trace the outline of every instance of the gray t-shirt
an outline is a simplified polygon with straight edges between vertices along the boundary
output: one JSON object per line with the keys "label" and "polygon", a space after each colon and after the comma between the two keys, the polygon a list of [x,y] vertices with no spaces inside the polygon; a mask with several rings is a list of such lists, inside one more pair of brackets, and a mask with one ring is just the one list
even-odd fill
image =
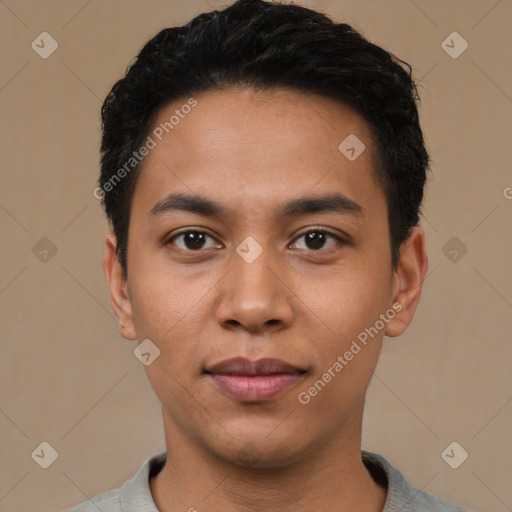
{"label": "gray t-shirt", "polygon": [[[382,512],[469,512],[468,510],[429,494],[409,484],[401,473],[396,469],[382,456],[374,453],[362,450],[362,460],[374,480],[388,488],[387,500]],[[67,512],[127,512],[159,512],[152,498],[149,482],[164,466],[166,458],[166,452],[162,452],[146,460],[132,480],[125,482],[120,488],[103,493],[92,499],[67,510]]]}

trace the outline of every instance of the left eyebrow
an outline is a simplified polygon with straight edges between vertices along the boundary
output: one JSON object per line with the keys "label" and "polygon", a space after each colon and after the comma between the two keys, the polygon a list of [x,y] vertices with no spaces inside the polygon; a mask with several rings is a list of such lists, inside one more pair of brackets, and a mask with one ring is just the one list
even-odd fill
{"label": "left eyebrow", "polygon": [[344,214],[350,214],[358,216],[362,216],[364,212],[363,207],[359,204],[341,194],[329,194],[320,196],[309,196],[289,201],[278,208],[275,213],[276,218],[295,216],[306,214],[328,212],[334,212]]}
{"label": "left eyebrow", "polygon": [[[341,194],[328,194],[317,196],[308,196],[291,200],[281,205],[274,210],[274,215],[276,219],[314,213],[333,212],[358,216],[363,216],[364,210],[361,205]],[[222,204],[203,196],[177,193],[171,193],[153,206],[149,213],[149,218],[155,218],[163,214],[175,211],[186,211],[205,216],[211,216],[228,217],[233,216],[234,212]]]}

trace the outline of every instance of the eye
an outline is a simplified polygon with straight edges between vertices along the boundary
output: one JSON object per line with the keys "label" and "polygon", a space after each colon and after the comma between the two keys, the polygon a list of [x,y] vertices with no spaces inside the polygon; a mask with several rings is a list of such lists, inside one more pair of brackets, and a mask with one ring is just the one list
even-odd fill
{"label": "eye", "polygon": [[[297,247],[300,249],[318,251],[322,249],[328,249],[340,245],[343,241],[340,237],[326,230],[318,228],[315,228],[301,234],[296,240],[301,240],[299,239],[304,238],[304,242],[307,247]],[[324,246],[326,242],[329,238],[336,242],[329,247],[325,248]],[[294,242],[295,247],[298,242]]]}
{"label": "eye", "polygon": [[[186,251],[197,251],[201,249],[205,249],[217,247],[215,244],[209,246],[205,243],[209,239],[214,240],[214,238],[204,231],[198,230],[187,230],[174,235],[165,243],[169,245],[174,245],[180,249]],[[181,243],[173,243],[177,240],[181,240]]]}
{"label": "eye", "polygon": [[[181,250],[189,252],[197,252],[202,249],[217,248],[223,247],[214,241],[216,240],[205,231],[196,229],[190,229],[173,235],[166,243],[166,245],[173,245]],[[311,250],[316,252],[335,247],[343,242],[342,238],[324,229],[319,228],[315,228],[303,233],[302,233],[290,247],[302,250]],[[297,247],[297,240],[301,240],[299,239],[304,238],[305,247]],[[325,247],[326,243],[329,239],[333,241],[330,247]],[[207,244],[210,239],[210,245]]]}

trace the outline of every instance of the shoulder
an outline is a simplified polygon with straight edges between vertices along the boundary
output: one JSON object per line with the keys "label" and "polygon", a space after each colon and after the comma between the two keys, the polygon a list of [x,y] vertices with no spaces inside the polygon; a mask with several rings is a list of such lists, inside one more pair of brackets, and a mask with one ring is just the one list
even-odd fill
{"label": "shoulder", "polygon": [[99,509],[103,512],[122,512],[120,487],[119,489],[111,490],[103,493],[85,502],[79,504],[71,508],[66,510],[66,512],[98,512]]}
{"label": "shoulder", "polygon": [[425,492],[413,486],[408,484],[411,491],[407,501],[412,506],[411,510],[423,511],[450,512],[470,512],[469,510]]}
{"label": "shoulder", "polygon": [[408,483],[402,473],[395,468],[382,456],[373,452],[362,451],[362,458],[365,465],[374,478],[376,473],[381,473],[387,479],[388,495],[383,512],[390,512],[398,510],[402,512],[470,512],[469,510],[430,494]]}
{"label": "shoulder", "polygon": [[151,495],[149,479],[155,476],[162,468],[165,464],[166,458],[166,452],[163,452],[146,459],[136,474],[132,479],[125,482],[122,487],[105,492],[64,511],[67,512],[132,512],[143,510],[150,512],[158,512]]}

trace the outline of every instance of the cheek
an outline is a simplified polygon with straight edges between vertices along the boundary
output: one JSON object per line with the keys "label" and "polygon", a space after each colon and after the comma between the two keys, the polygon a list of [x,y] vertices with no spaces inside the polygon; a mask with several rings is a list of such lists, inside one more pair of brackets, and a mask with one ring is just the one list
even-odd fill
{"label": "cheek", "polygon": [[[317,323],[310,338],[310,352],[318,355],[315,371],[301,388],[297,390],[297,399],[301,406],[307,408],[309,421],[316,422],[311,418],[322,418],[322,429],[335,431],[363,401],[366,391],[379,357],[384,329],[375,329],[375,324],[387,309],[389,287],[382,284],[385,280],[378,280],[376,275],[368,273],[363,276],[354,271],[333,276],[323,284],[315,280],[315,285],[311,287],[307,302],[308,309],[317,312],[322,321]],[[325,415],[326,410],[332,411],[330,415]],[[315,315],[308,314],[310,319]]]}
{"label": "cheek", "polygon": [[147,257],[139,263],[130,280],[130,293],[132,302],[134,321],[138,335],[164,340],[178,328],[191,323],[191,318],[197,317],[197,312],[201,307],[202,302],[206,299],[205,294],[214,284],[214,280],[208,277],[208,273],[203,273],[203,277],[199,279],[188,268],[180,269],[177,265],[172,265],[161,258],[151,258]]}
{"label": "cheek", "polygon": [[[205,352],[209,345],[208,334],[213,316],[212,299],[215,295],[219,280],[222,274],[204,270],[194,270],[163,264],[148,261],[149,265],[139,265],[137,272],[133,274],[130,289],[133,311],[133,320],[138,340],[149,338],[160,350],[159,363],[181,382],[188,380],[199,371]],[[146,370],[158,377],[151,365]],[[168,376],[161,373],[161,378],[168,381]]]}
{"label": "cheek", "polygon": [[[333,350],[341,350],[344,344],[356,337],[364,329],[373,325],[381,313],[385,312],[388,307],[391,285],[390,271],[383,271],[381,262],[377,267],[362,261],[356,261],[351,264],[341,265],[330,270],[328,275],[311,280],[302,287],[302,291],[299,295],[305,306],[305,311],[311,317],[317,316],[322,331],[330,342],[326,345]],[[321,346],[326,347],[324,338]]]}
{"label": "cheek", "polygon": [[190,398],[185,391],[192,376],[199,372],[200,351],[206,317],[204,292],[179,280],[168,271],[154,268],[134,277],[131,291],[132,295],[133,318],[138,340],[149,339],[160,349],[159,357],[151,364],[145,368],[151,386],[162,403],[177,403],[184,412],[190,408]]}
{"label": "cheek", "polygon": [[373,267],[366,262],[340,269],[322,282],[315,280],[309,288],[306,302],[307,306],[306,310],[314,311],[321,320],[313,330],[315,335],[310,336],[312,352],[319,355],[315,373],[301,391],[305,391],[311,399],[309,407],[320,414],[323,407],[336,409],[342,402],[350,409],[362,400],[378,360],[385,328],[380,316],[387,312],[390,290],[390,273],[382,270],[382,265]]}

